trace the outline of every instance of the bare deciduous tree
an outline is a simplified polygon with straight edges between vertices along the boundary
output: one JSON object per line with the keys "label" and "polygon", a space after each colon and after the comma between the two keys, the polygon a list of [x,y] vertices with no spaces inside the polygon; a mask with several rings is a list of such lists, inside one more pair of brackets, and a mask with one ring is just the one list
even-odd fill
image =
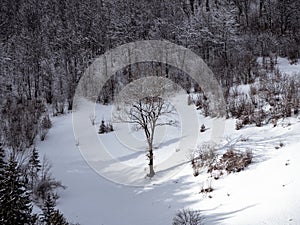
{"label": "bare deciduous tree", "polygon": [[149,160],[149,177],[153,177],[155,174],[153,166],[153,145],[155,130],[158,126],[171,125],[175,125],[175,121],[169,118],[168,117],[175,112],[175,108],[167,99],[177,88],[175,84],[165,78],[157,77],[147,77],[131,83],[122,92],[117,100],[118,109],[117,114],[114,114],[114,120],[117,122],[129,123],[134,124],[137,129],[142,129],[146,138],[148,149],[147,156]]}

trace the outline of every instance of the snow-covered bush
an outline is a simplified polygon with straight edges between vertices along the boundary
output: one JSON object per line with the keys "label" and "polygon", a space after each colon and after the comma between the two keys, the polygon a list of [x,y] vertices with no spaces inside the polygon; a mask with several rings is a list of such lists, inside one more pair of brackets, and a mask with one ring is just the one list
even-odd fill
{"label": "snow-covered bush", "polygon": [[218,161],[209,168],[209,172],[211,172],[214,170],[218,170],[220,171],[225,170],[229,173],[239,172],[243,170],[250,164],[251,164],[253,157],[252,151],[250,150],[245,151],[247,152],[240,152],[232,148],[228,150],[227,150]]}
{"label": "snow-covered bush", "polygon": [[98,133],[101,134],[108,133],[114,131],[113,125],[109,122],[106,123],[104,120],[102,120],[100,125]]}
{"label": "snow-covered bush", "polygon": [[38,100],[29,100],[21,98],[13,97],[9,97],[4,101],[2,109],[0,111],[1,120],[0,124],[2,128],[2,137],[6,145],[16,151],[22,151],[27,148],[33,145],[36,137],[38,133],[39,123],[41,117],[44,112],[45,114],[45,106],[42,101]]}
{"label": "snow-covered bush", "polygon": [[52,108],[53,116],[57,116],[61,114],[64,114],[65,110],[65,101],[62,96],[56,96],[58,97],[54,98],[52,105]]}
{"label": "snow-covered bush", "polygon": [[59,188],[65,189],[66,187],[59,181],[55,180],[50,172],[51,168],[51,166],[49,162],[45,157],[42,162],[42,164],[38,174],[38,177],[35,182],[32,192],[33,192],[33,197],[37,204],[40,205],[44,203],[46,199],[49,195],[53,197],[54,200],[58,199],[59,197],[56,191]]}
{"label": "snow-covered bush", "polygon": [[112,123],[108,122],[107,125],[107,129],[108,131],[106,132],[110,132],[114,131],[114,129]]}
{"label": "snow-covered bush", "polygon": [[49,117],[49,115],[47,115],[43,117],[40,123],[39,128],[39,132],[40,140],[43,141],[44,141],[47,134],[49,130],[52,126],[52,123]]}
{"label": "snow-covered bush", "polygon": [[199,174],[199,170],[202,168],[206,167],[210,167],[215,161],[217,157],[215,145],[212,143],[205,143],[201,145],[197,148],[197,149],[192,157],[191,161],[192,167],[194,171],[194,176],[198,176]]}
{"label": "snow-covered bush", "polygon": [[299,54],[299,52],[297,50],[293,49],[294,50],[289,50],[288,53],[288,59],[291,65],[296,64],[298,60]]}
{"label": "snow-covered bush", "polygon": [[259,79],[256,79],[255,83],[248,86],[234,86],[230,88],[230,90],[226,96],[227,108],[227,116],[238,119],[236,126],[237,131],[248,124],[254,124],[259,127],[263,125],[272,122],[276,126],[273,122],[279,119],[293,116],[298,114],[299,110],[300,86],[300,82],[295,77],[282,74],[278,69],[274,69],[274,71],[266,73],[263,71],[259,71]]}
{"label": "snow-covered bush", "polygon": [[208,193],[213,192],[214,188],[213,190],[212,184],[212,180],[210,179],[206,181],[207,182],[202,183],[202,187],[201,188],[200,193]]}
{"label": "snow-covered bush", "polygon": [[236,128],[234,129],[239,130],[244,126],[241,120],[237,120],[236,123]]}
{"label": "snow-covered bush", "polygon": [[191,95],[188,95],[187,103],[188,105],[192,105],[194,103],[193,99]]}
{"label": "snow-covered bush", "polygon": [[200,211],[196,210],[186,209],[182,209],[177,212],[175,218],[174,216],[172,225],[203,225],[204,223],[204,217],[202,216]]}

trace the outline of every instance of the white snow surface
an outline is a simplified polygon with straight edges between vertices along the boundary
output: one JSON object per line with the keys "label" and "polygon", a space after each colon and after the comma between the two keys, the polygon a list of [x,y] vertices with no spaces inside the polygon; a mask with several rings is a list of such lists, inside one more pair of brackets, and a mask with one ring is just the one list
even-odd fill
{"label": "white snow surface", "polygon": [[[297,60],[296,63],[292,64],[290,62],[287,58],[279,57],[277,58],[277,62],[275,66],[280,71],[284,74],[289,75],[295,75],[299,76],[300,74],[300,59]],[[260,64],[262,64],[263,58],[261,57],[259,57],[257,61]],[[267,57],[265,58],[266,62],[269,62],[271,60]]]}
{"label": "white snow surface", "polygon": [[[99,136],[114,157],[126,164],[141,167],[140,172],[136,174],[136,179],[142,181],[143,186],[139,187],[128,186],[112,182],[104,178],[93,170],[83,158],[77,146],[73,131],[71,114],[52,118],[53,125],[44,141],[36,144],[41,156],[45,155],[52,163],[52,174],[68,188],[60,192],[61,197],[57,206],[70,222],[85,225],[165,225],[172,224],[172,219],[178,210],[184,208],[189,208],[201,211],[205,218],[205,224],[210,225],[224,224],[233,225],[261,225],[270,224],[274,225],[293,224],[300,224],[300,141],[300,120],[296,117],[278,121],[278,126],[267,125],[263,127],[248,126],[240,130],[235,130],[235,120],[230,119],[225,121],[225,131],[219,146],[220,153],[231,147],[244,151],[248,149],[252,149],[254,156],[254,162],[242,172],[224,175],[218,180],[211,179],[204,169],[197,178],[193,176],[193,171],[189,163],[182,163],[178,172],[168,180],[160,181],[160,174],[165,173],[157,168],[155,177],[151,180],[145,177],[147,171],[146,148],[141,131],[137,132],[128,129],[128,133],[141,142],[136,144],[134,149],[128,149],[128,146],[118,143],[114,133],[127,127],[116,125],[116,131]],[[178,144],[182,135],[180,127],[165,128],[163,136],[159,136],[155,145],[154,156],[155,154],[154,164],[168,161],[169,157],[185,149],[179,149]],[[203,133],[199,133],[199,144],[210,140],[215,119],[205,118],[198,113],[199,125],[204,124],[208,129]],[[95,128],[96,133],[102,119],[109,120],[111,116],[112,106],[97,105],[96,110],[97,118]],[[200,193],[201,188],[211,182],[214,191],[208,194]],[[116,166],[114,173],[123,177],[128,175],[128,171],[120,171]],[[275,148],[281,143],[285,145],[281,148]],[[187,162],[189,158],[188,154],[183,161]],[[181,104],[187,104],[186,100]],[[109,169],[114,170],[113,166]]]}
{"label": "white snow surface", "polygon": [[[201,210],[206,219],[206,224],[300,224],[300,195],[299,191],[300,183],[299,175],[300,163],[300,154],[298,141],[300,137],[300,122],[295,118],[288,121],[281,121],[277,127],[267,126],[261,128],[253,127],[248,127],[238,131],[234,130],[234,120],[227,120],[224,138],[221,145],[225,149],[233,145],[238,149],[252,149],[255,157],[254,162],[245,170],[239,173],[226,175],[220,179],[212,181],[212,185],[215,190],[210,194],[211,198],[199,192],[202,186],[206,184],[210,178],[204,170],[198,177],[192,176],[193,171],[188,163],[180,172],[169,180],[161,183],[140,177],[148,183],[143,187],[133,187],[116,184],[101,177],[85,162],[76,146],[72,128],[71,114],[53,118],[53,126],[48,135],[46,141],[39,143],[38,148],[42,154],[46,155],[53,164],[52,172],[55,177],[66,185],[67,189],[61,192],[61,198],[58,203],[58,207],[71,222],[86,225],[140,225],[155,224],[160,225],[171,224],[176,211],[184,207]],[[138,152],[119,158],[125,161],[135,161],[143,167],[147,167],[145,152]],[[174,154],[176,142],[154,150],[157,157],[161,152],[165,156],[169,154]],[[202,122],[209,127],[213,119],[201,117]],[[208,139],[210,135],[208,131],[203,133],[203,140]],[[274,149],[280,142],[284,143],[284,148]],[[127,176],[121,171],[115,171],[122,176]],[[113,133],[106,134],[108,141]],[[247,139],[246,143],[240,139]]]}
{"label": "white snow surface", "polygon": [[283,58],[279,57],[277,60],[277,67],[282,73],[290,75],[300,75],[300,61],[298,58],[298,61],[294,64],[290,64],[289,60],[287,58]]}

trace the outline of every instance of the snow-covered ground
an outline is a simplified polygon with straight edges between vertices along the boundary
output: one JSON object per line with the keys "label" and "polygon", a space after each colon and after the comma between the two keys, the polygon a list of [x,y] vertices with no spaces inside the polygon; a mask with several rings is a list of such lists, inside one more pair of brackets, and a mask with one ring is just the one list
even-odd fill
{"label": "snow-covered ground", "polygon": [[[292,75],[300,75],[300,59],[297,60],[294,64],[290,64],[290,61],[286,58],[278,57],[277,59],[277,63],[275,66],[275,68],[279,69],[283,74]],[[261,58],[260,56],[257,61],[260,64],[262,64],[263,60],[262,56]],[[266,62],[269,62],[270,60],[267,56],[265,59]]]}
{"label": "snow-covered ground", "polygon": [[[144,187],[132,187],[115,184],[103,178],[87,165],[76,146],[72,128],[71,114],[60,117],[54,118],[54,125],[49,134],[46,141],[40,143],[37,148],[53,162],[53,174],[68,187],[65,191],[61,192],[62,197],[59,202],[58,206],[72,222],[78,222],[83,225],[104,224],[110,225],[125,224],[171,224],[172,218],[178,209],[186,207],[202,210],[207,219],[207,224],[300,224],[300,192],[299,194],[300,181],[298,172],[300,168],[300,154],[298,141],[300,137],[300,122],[295,119],[290,120],[291,125],[287,127],[287,121],[283,121],[278,127],[267,126],[262,128],[252,127],[245,128],[239,131],[234,130],[234,121],[229,119],[226,123],[226,132],[223,144],[224,148],[231,146],[241,149],[252,148],[255,157],[254,162],[243,172],[227,175],[218,180],[213,180],[212,186],[215,190],[211,194],[212,198],[199,192],[203,184],[208,183],[208,174],[204,173],[195,178],[192,174],[192,170],[189,164],[168,181],[158,184],[154,181],[147,180],[148,184]],[[137,152],[135,159],[146,167],[145,152]],[[175,149],[172,144],[160,151],[171,152]],[[281,142],[285,144],[284,148],[274,149]],[[129,155],[122,160],[133,160],[133,156]],[[204,124],[208,124],[212,121],[203,118]],[[127,176],[121,171],[116,171],[122,176]],[[247,139],[246,143],[240,139]],[[159,155],[158,149],[155,154]]]}
{"label": "snow-covered ground", "polygon": [[296,75],[300,75],[300,60],[299,60],[294,64],[291,65],[288,59],[279,57],[277,60],[277,66],[276,66],[282,73],[287,74]]}
{"label": "snow-covered ground", "polygon": [[[300,181],[299,177],[300,165],[300,122],[298,118],[292,118],[279,121],[277,127],[269,125],[263,127],[247,126],[239,131],[235,130],[235,121],[230,119],[225,122],[225,129],[223,138],[220,144],[222,152],[232,146],[240,150],[252,149],[254,156],[254,163],[240,173],[225,175],[217,180],[211,180],[204,170],[198,177],[194,177],[192,169],[189,163],[183,163],[190,158],[187,154],[175,175],[162,182],[158,179],[163,172],[159,166],[155,168],[157,173],[153,180],[144,177],[147,172],[146,149],[141,133],[134,132],[127,128],[128,134],[140,141],[131,151],[127,145],[117,143],[116,133],[120,135],[125,126],[115,126],[116,131],[99,136],[99,140],[103,141],[112,156],[128,166],[140,167],[139,173],[133,174],[126,170],[121,170],[117,167],[111,167],[115,175],[121,177],[134,176],[144,184],[138,187],[114,183],[101,176],[87,164],[78,148],[73,131],[72,114],[53,118],[53,125],[44,142],[40,142],[37,147],[42,155],[46,155],[53,165],[52,171],[54,176],[68,188],[61,192],[61,197],[58,203],[58,207],[71,222],[86,225],[163,225],[172,224],[172,220],[178,209],[189,208],[200,210],[205,217],[205,224],[226,224],[235,225],[252,224],[257,225],[270,224],[274,225],[291,224],[300,224]],[[184,147],[178,147],[182,133],[180,127],[162,129],[162,134],[155,145],[155,163],[164,165],[173,155],[185,150]],[[216,119],[206,118],[198,114],[199,124],[205,124],[207,131],[199,134],[199,144],[206,141],[210,140]],[[96,108],[97,116],[95,131],[96,133],[101,119],[110,119],[112,106],[97,106]],[[201,188],[211,181],[214,192],[207,194],[199,193]],[[285,145],[281,148],[275,148],[280,143]],[[183,136],[188,144],[188,137]],[[186,100],[181,104],[187,104]]]}

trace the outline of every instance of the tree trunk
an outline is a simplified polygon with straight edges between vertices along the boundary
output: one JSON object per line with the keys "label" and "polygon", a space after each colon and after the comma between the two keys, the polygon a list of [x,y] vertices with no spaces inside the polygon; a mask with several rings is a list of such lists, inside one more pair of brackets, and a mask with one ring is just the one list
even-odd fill
{"label": "tree trunk", "polygon": [[149,134],[151,133],[148,133],[149,135],[147,139],[148,139],[149,153],[148,151],[149,165],[148,163],[149,167],[149,173],[148,175],[150,178],[154,176],[155,174],[153,166],[154,163],[152,162],[154,161],[153,156],[153,132],[152,130],[152,135]]}
{"label": "tree trunk", "polygon": [[144,131],[145,131],[145,133],[147,140],[148,146],[149,148],[147,156],[148,156],[149,160],[149,174],[147,176],[151,178],[151,176],[152,178],[155,174],[153,166],[153,160],[154,162],[153,155],[153,143],[154,131],[154,127],[155,127],[153,124],[151,131],[152,131],[151,134],[148,128],[147,126]]}
{"label": "tree trunk", "polygon": [[148,176],[151,177],[153,177],[155,174],[153,166],[153,153],[152,146],[150,150],[149,148],[149,172]]}
{"label": "tree trunk", "polygon": [[263,18],[262,17],[263,8],[264,4],[264,0],[260,0],[259,3],[259,19]]}
{"label": "tree trunk", "polygon": [[209,0],[206,0],[206,12],[209,12],[210,11]]}

